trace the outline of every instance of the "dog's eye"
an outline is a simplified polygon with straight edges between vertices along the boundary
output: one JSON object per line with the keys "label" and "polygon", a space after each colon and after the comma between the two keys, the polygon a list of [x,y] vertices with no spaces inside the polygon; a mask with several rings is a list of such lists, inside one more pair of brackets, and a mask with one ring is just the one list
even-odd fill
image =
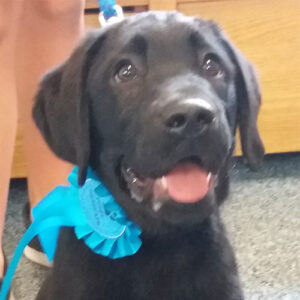
{"label": "dog's eye", "polygon": [[203,66],[202,66],[204,71],[208,76],[218,78],[222,78],[224,75],[224,70],[218,58],[214,55],[207,55],[204,60]]}
{"label": "dog's eye", "polygon": [[127,82],[133,80],[137,77],[137,70],[135,66],[131,62],[127,61],[123,63],[117,68],[117,71],[115,75],[115,78],[117,82]]}

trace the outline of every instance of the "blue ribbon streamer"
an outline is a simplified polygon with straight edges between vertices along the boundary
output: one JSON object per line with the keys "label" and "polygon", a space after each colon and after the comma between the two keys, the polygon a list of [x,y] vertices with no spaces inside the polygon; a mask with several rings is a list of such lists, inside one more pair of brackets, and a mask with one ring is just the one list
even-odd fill
{"label": "blue ribbon streamer", "polygon": [[103,12],[104,18],[107,20],[112,17],[115,16],[117,16],[117,12],[114,7],[116,4],[114,0],[99,0],[100,11]]}
{"label": "blue ribbon streamer", "polygon": [[20,259],[21,259],[24,249],[39,232],[55,227],[68,226],[72,226],[72,224],[67,224],[66,221],[58,217],[53,217],[40,222],[41,223],[32,223],[25,233],[17,246],[16,250],[5,275],[2,285],[0,295],[0,300],[6,300],[11,284],[12,280]]}
{"label": "blue ribbon streamer", "polygon": [[70,186],[58,186],[53,190],[34,208],[32,212],[34,220],[25,233],[18,245],[5,276],[0,293],[0,300],[5,300],[9,291],[12,279],[20,259],[25,248],[34,237],[38,235],[43,249],[49,261],[53,260],[56,251],[58,235],[61,227],[72,227],[78,239],[82,239],[87,246],[95,253],[113,259],[121,258],[135,254],[141,246],[141,240],[139,236],[141,232],[140,228],[130,221],[124,211],[117,203],[107,189],[92,171],[88,169],[87,179],[85,183],[81,188],[77,183],[78,168],[74,167],[68,178]]}

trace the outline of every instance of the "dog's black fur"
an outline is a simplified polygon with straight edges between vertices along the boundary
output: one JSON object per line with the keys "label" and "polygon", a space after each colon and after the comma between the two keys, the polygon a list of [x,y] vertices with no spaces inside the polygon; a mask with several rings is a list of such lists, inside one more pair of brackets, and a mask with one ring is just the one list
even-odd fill
{"label": "dog's black fur", "polygon": [[[49,145],[58,156],[79,166],[79,183],[84,183],[87,165],[92,167],[133,221],[142,228],[142,247],[134,256],[113,260],[95,254],[81,242],[77,240],[70,229],[62,230],[53,269],[38,295],[38,300],[143,300],[201,300],[242,300],[243,296],[240,287],[234,255],[226,237],[218,212],[218,205],[226,197],[228,188],[228,167],[233,148],[236,128],[240,129],[242,149],[250,167],[255,168],[262,159],[264,150],[256,125],[257,116],[260,104],[260,93],[253,67],[238,51],[214,22],[184,16],[178,13],[149,13],[140,14],[90,34],[65,63],[47,74],[42,81],[34,109],[34,119]],[[140,203],[132,198],[122,178],[120,169],[123,161],[143,177],[157,178],[164,175],[182,161],[196,161],[215,175],[215,186],[201,201],[191,204],[183,204],[168,200],[157,212],[152,209],[151,200]],[[206,99],[214,118],[211,122],[195,122],[190,111],[183,104],[185,99]],[[127,75],[121,70],[124,65],[133,64],[135,73]],[[206,68],[207,56],[214,64],[213,68]],[[175,122],[168,123],[175,116]]]}

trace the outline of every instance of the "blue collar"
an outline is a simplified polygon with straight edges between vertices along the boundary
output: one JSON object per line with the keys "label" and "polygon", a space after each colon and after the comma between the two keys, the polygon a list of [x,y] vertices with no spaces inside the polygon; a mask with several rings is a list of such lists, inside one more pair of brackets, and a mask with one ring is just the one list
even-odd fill
{"label": "blue collar", "polygon": [[86,182],[81,188],[77,183],[78,168],[74,167],[68,178],[70,186],[58,186],[53,190],[33,208],[32,212],[34,221],[25,233],[18,245],[5,276],[2,286],[0,296],[0,300],[5,300],[10,287],[11,282],[20,258],[26,245],[38,234],[43,249],[49,261],[52,261],[55,254],[60,227],[73,227],[76,235],[78,239],[83,241],[94,253],[113,259],[121,258],[135,254],[140,248],[142,243],[140,237],[141,231],[139,227],[129,220],[125,212],[114,199],[111,194],[91,169],[88,170]]}

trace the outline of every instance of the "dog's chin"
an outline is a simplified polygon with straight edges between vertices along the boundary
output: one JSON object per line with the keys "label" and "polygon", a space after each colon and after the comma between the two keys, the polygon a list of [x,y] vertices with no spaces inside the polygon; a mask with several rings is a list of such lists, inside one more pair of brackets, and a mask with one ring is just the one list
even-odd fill
{"label": "dog's chin", "polygon": [[[145,219],[150,219],[154,222],[162,223],[166,223],[179,226],[189,226],[200,223],[212,213],[215,204],[214,197],[214,189],[217,179],[217,175],[204,168],[199,159],[191,158],[187,158],[179,161],[175,164],[171,165],[168,169],[161,172],[157,171],[155,177],[147,177],[137,172],[123,160],[120,164],[118,175],[121,188],[126,197],[131,204],[126,207],[130,216],[135,220],[137,216],[138,223],[144,223],[143,217],[146,223],[149,222]],[[140,218],[142,210],[144,216]],[[133,211],[139,210],[137,214]]]}

